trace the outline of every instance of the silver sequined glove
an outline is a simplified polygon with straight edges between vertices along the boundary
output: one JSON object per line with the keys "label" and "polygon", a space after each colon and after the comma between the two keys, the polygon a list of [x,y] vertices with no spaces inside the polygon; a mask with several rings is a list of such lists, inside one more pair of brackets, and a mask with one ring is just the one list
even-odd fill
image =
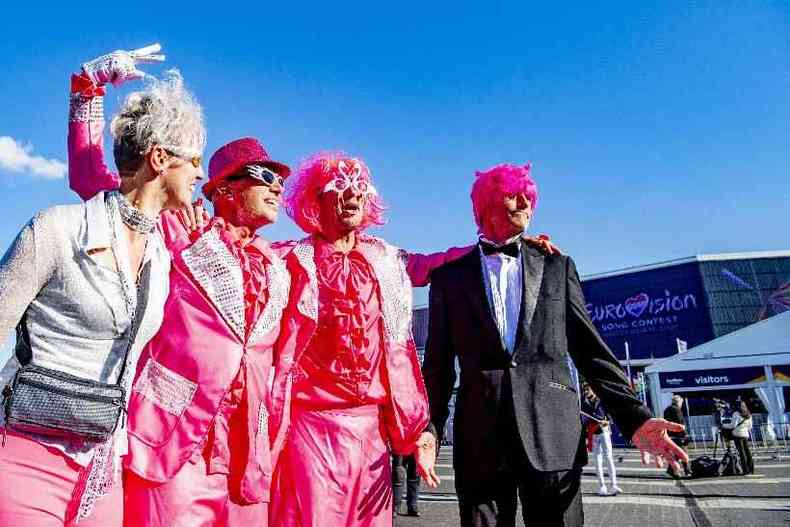
{"label": "silver sequined glove", "polygon": [[137,68],[137,64],[164,62],[165,55],[157,53],[162,49],[158,43],[131,51],[118,50],[99,57],[83,64],[83,71],[97,87],[109,82],[117,86],[127,81],[143,78],[146,74]]}

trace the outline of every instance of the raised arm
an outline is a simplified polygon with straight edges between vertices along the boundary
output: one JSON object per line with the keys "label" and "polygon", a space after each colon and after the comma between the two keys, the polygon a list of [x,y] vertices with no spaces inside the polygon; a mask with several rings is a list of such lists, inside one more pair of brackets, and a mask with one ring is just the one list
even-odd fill
{"label": "raised arm", "polygon": [[463,247],[452,247],[443,252],[438,252],[427,254],[413,253],[403,252],[405,259],[406,270],[414,287],[422,287],[430,284],[430,277],[433,270],[466,254],[474,248],[474,244]]}
{"label": "raised arm", "polygon": [[[418,287],[427,286],[430,282],[431,273],[437,268],[445,264],[455,260],[463,256],[473,249],[476,245],[469,245],[462,247],[452,247],[444,251],[426,254],[403,252],[406,263],[406,269],[413,286]],[[556,246],[552,244],[548,235],[541,235],[534,237],[524,235],[523,237],[526,242],[547,254],[561,254],[561,252]]]}
{"label": "raised arm", "polygon": [[103,113],[104,88],[95,86],[85,74],[72,74],[68,130],[68,159],[69,185],[82,199],[87,200],[100,191],[117,189],[120,185],[120,180],[117,174],[109,170],[104,161],[103,135],[105,124]]}
{"label": "raised arm", "polygon": [[69,187],[86,201],[100,191],[117,189],[120,185],[120,177],[106,166],[104,159],[103,134],[105,123],[103,113],[103,98],[107,82],[117,86],[129,80],[138,79],[145,75],[135,67],[141,62],[161,62],[165,57],[156,53],[160,50],[159,44],[131,51],[116,51],[85,63],[80,74],[72,74],[68,134]]}

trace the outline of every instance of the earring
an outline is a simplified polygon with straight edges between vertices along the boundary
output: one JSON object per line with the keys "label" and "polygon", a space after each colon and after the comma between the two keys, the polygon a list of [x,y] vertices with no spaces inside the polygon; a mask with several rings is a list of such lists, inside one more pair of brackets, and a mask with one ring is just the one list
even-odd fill
{"label": "earring", "polygon": [[163,177],[165,174],[165,170],[163,169],[161,169],[158,174],[159,174],[160,177]]}

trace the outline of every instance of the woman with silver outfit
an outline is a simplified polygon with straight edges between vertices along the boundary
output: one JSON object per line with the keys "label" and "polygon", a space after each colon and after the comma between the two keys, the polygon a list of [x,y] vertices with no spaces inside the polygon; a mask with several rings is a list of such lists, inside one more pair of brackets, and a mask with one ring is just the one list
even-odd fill
{"label": "woman with silver outfit", "polygon": [[[201,179],[200,157],[206,142],[201,108],[186,90],[176,72],[161,81],[152,80],[147,90],[130,94],[111,123],[115,162],[122,177],[120,191],[101,192],[84,204],[52,207],[36,214],[20,233],[0,263],[0,342],[16,327],[17,341],[14,353],[0,374],[4,402],[0,423],[3,444],[0,454],[0,527],[22,525],[29,527],[80,525],[109,527],[122,526],[123,496],[120,481],[120,458],[126,453],[125,399],[142,347],[159,329],[169,285],[170,259],[156,221],[161,210],[188,207],[196,180]],[[143,76],[136,64],[163,60],[157,45],[131,52],[118,51],[84,64],[81,74],[72,77],[70,120],[101,123],[101,95],[104,84]],[[116,394],[117,420],[111,419],[102,439],[88,438],[82,429],[93,416],[88,410],[107,407],[98,390]],[[68,420],[63,405],[52,401],[76,401]],[[69,134],[70,145],[88,140],[76,134]],[[103,126],[90,126],[87,133],[102,135]]]}

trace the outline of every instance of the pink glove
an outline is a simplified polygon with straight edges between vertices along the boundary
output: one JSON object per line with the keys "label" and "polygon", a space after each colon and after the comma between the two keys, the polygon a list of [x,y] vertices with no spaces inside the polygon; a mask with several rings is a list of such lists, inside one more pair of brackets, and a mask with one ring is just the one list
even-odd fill
{"label": "pink glove", "polygon": [[157,53],[162,49],[158,43],[131,51],[118,50],[84,63],[82,68],[87,77],[98,87],[109,82],[117,86],[129,80],[141,79],[145,76],[144,72],[136,68],[139,63],[155,63],[165,61],[165,56]]}

